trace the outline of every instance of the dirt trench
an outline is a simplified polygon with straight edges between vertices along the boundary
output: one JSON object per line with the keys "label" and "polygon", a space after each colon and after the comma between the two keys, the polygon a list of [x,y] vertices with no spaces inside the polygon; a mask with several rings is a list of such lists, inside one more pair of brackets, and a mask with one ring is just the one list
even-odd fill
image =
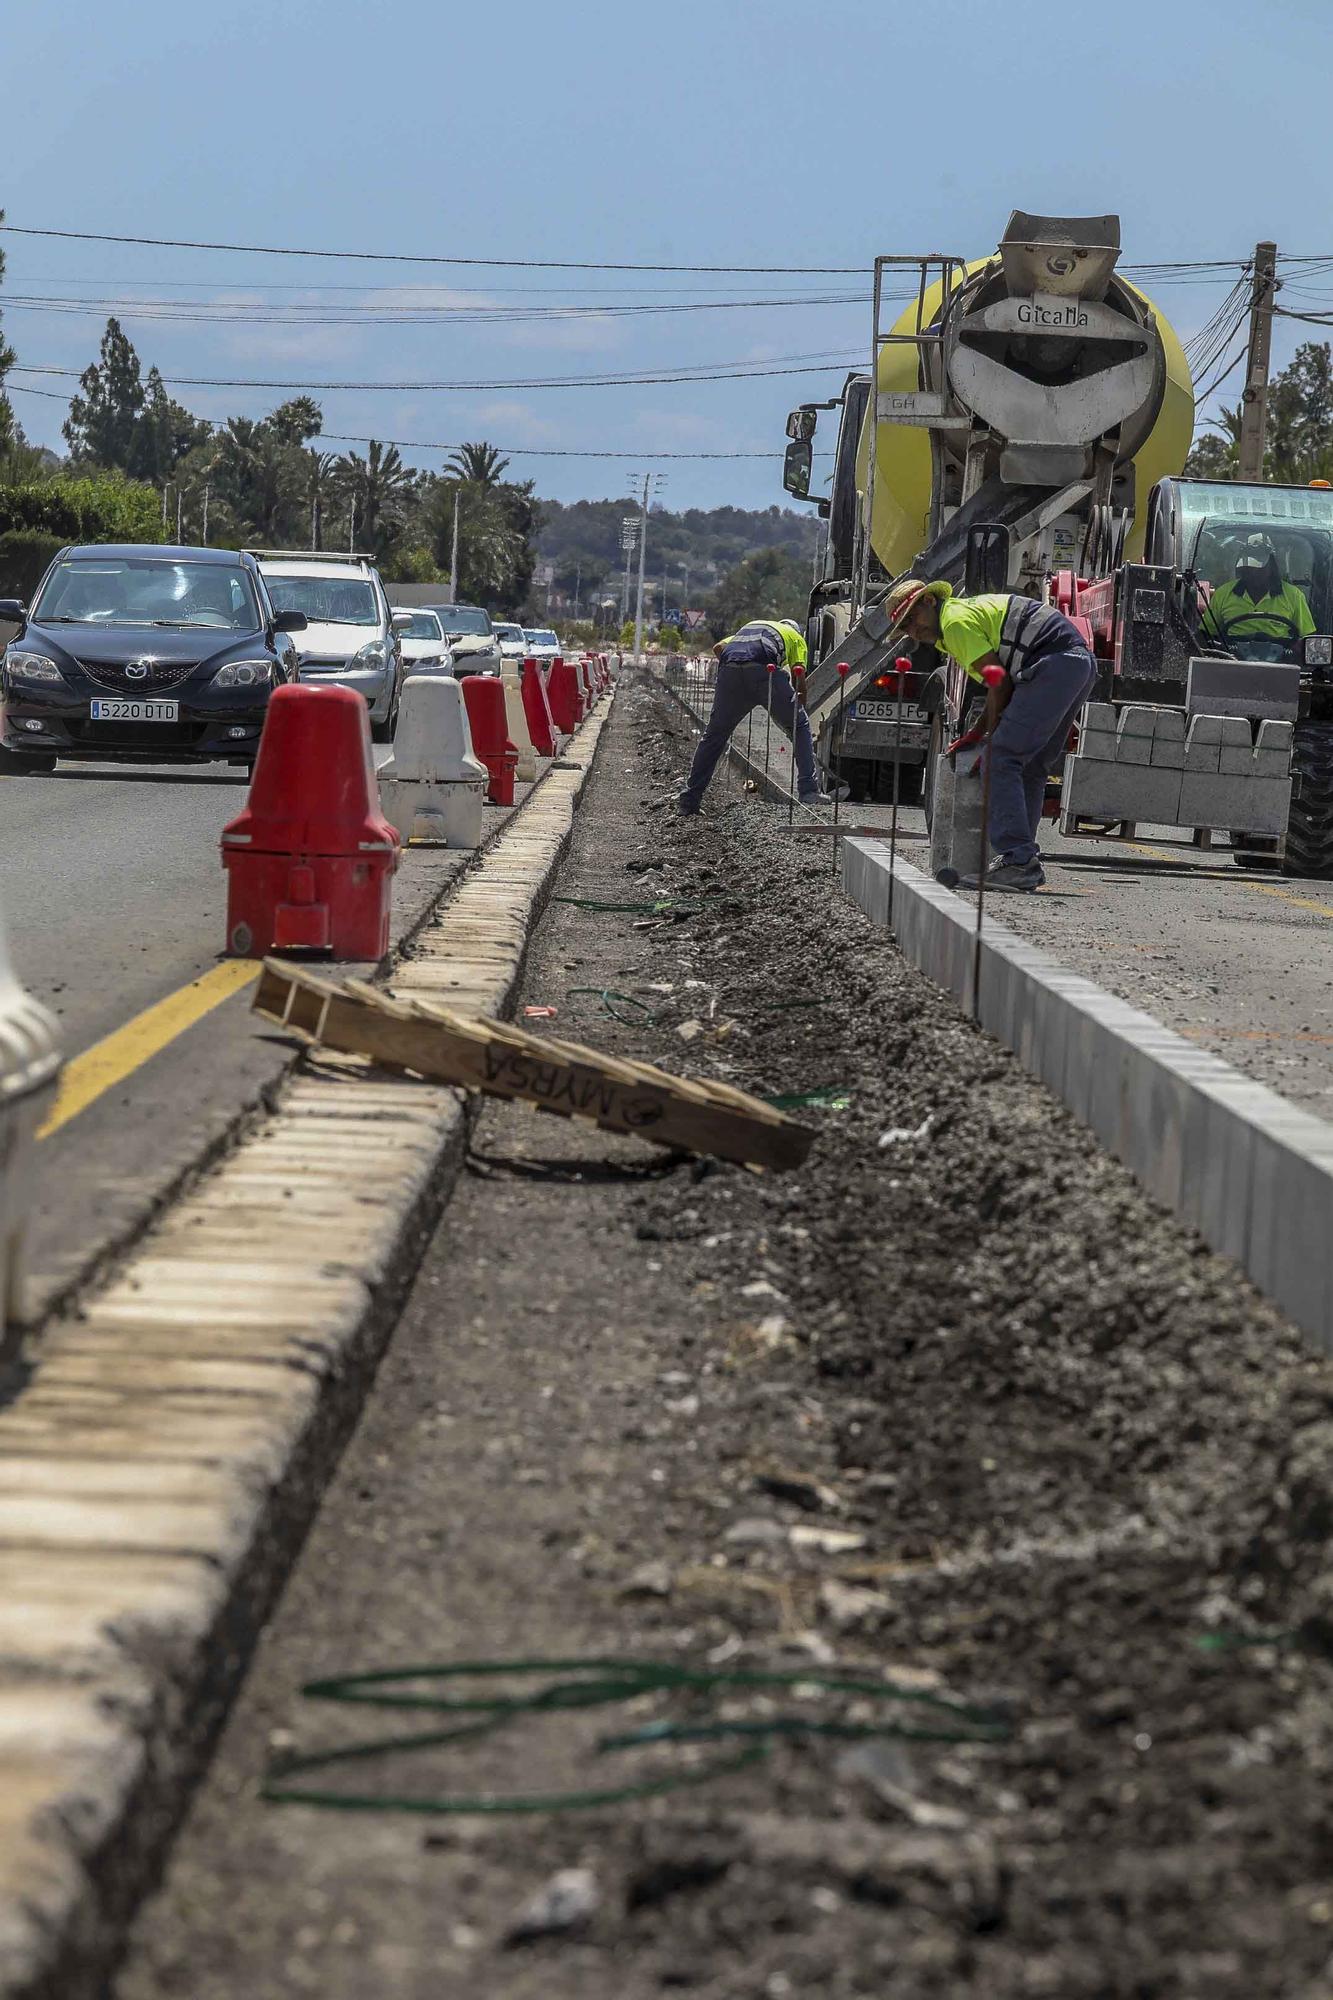
{"label": "dirt trench", "polygon": [[[783,814],[718,778],[704,818],[682,823],[670,803],[692,743],[685,717],[651,684],[623,686],[553,902],[534,942],[522,1001],[557,1007],[557,1032],[769,1093],[815,1094],[819,1140],[804,1171],[781,1179],[676,1159],[512,1107],[490,1106],[367,1409],[116,1987],[117,2000],[367,2000],[637,2000],[679,1989],[709,2000],[1179,1996],[1323,1996],[1333,1988],[1333,1564],[1333,1374],[1230,1268],[1161,1214],[1019,1066],[957,1014],[836,891],[827,841],[789,842]],[[299,1698],[302,1681],[339,1672],[523,1655],[808,1676],[800,1686],[625,1689],[620,1703],[526,1715],[453,1745],[329,1767],[305,1782],[408,1800],[700,1782],[585,1810],[519,1817],[322,1811],[258,1798],[272,1756],[440,1723],[431,1715],[320,1708]],[[516,1915],[562,1869],[575,1922],[522,1940]],[[893,1682],[903,1700],[820,1689],[817,1675]],[[595,1753],[598,1739],[648,1727],[704,1732]],[[567,1669],[477,1687],[570,1685]]]}

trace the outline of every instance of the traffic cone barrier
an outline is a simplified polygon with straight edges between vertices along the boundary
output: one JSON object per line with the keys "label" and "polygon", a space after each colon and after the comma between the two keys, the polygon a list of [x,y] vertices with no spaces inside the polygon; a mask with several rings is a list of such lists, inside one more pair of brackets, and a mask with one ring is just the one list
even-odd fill
{"label": "traffic cone barrier", "polygon": [[521,781],[534,782],[537,775],[537,749],[527,717],[520,672],[517,663],[507,659],[502,665],[501,680],[504,693],[508,735],[518,751],[516,774]]}
{"label": "traffic cone barrier", "polygon": [[584,694],[584,714],[590,713],[598,698],[592,672],[591,662],[585,657],[577,662],[580,681]]}
{"label": "traffic cone barrier", "polygon": [[579,727],[585,713],[582,686],[574,664],[558,657],[552,662],[547,683],[547,690],[552,716],[563,735],[572,736]]}
{"label": "traffic cone barrier", "polygon": [[313,949],[351,960],[376,961],[388,950],[392,876],[401,855],[397,833],[379,811],[366,703],[351,689],[289,684],[278,688],[270,698],[246,807],[221,833],[222,862],[228,876],[227,952],[237,956],[261,956],[270,950]]}
{"label": "traffic cone barrier", "polygon": [[512,807],[514,801],[514,782],[519,753],[508,737],[504,689],[498,678],[474,673],[464,678],[463,689],[475,752],[489,773],[488,798],[493,804]]}
{"label": "traffic cone barrier", "polygon": [[531,738],[539,756],[553,758],[559,754],[559,736],[549,704],[546,679],[537,660],[533,658],[525,658],[522,663],[521,686],[525,713]]}
{"label": "traffic cone barrier", "polygon": [[420,674],[408,677],[403,689],[392,757],[378,772],[383,813],[404,843],[410,839],[457,848],[475,848],[481,844],[488,771],[474,754],[462,683],[449,676]]}

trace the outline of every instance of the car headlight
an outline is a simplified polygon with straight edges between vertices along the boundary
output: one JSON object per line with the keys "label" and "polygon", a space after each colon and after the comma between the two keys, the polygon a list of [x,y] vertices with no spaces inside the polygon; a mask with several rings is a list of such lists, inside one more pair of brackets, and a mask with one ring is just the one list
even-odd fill
{"label": "car headlight", "polygon": [[350,669],[381,668],[386,664],[386,643],[382,640],[375,640],[362,647],[349,662]]}
{"label": "car headlight", "polygon": [[243,687],[267,685],[271,677],[271,668],[266,661],[241,661],[226,664],[220,668],[214,676],[213,685],[217,687]]}
{"label": "car headlight", "polygon": [[8,673],[12,679],[57,683],[61,683],[64,678],[58,665],[48,657],[37,653],[10,649],[5,652],[5,665]]}

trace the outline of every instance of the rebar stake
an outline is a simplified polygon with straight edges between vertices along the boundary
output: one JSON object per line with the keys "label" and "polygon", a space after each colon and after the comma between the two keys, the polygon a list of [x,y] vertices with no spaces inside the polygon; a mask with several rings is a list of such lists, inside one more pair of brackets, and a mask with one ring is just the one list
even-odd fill
{"label": "rebar stake", "polygon": [[794,824],[795,786],[796,782],[796,748],[798,720],[801,710],[801,685],[804,670],[798,666],[793,666],[791,673],[793,693],[791,748],[789,779],[789,806],[788,823],[790,831]]}
{"label": "rebar stake", "polygon": [[[839,701],[835,721],[834,734],[839,761],[842,753],[842,727],[845,698],[846,678],[850,670],[849,663],[839,662],[836,669],[839,679]],[[833,836],[831,843],[833,857],[832,866],[836,877],[838,870],[838,830],[841,786],[840,774],[836,769],[833,774]]]}

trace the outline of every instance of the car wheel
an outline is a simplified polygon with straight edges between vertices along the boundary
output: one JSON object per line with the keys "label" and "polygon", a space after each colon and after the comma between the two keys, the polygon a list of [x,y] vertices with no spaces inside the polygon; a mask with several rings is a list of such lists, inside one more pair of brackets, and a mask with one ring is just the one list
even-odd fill
{"label": "car wheel", "polygon": [[377,744],[383,745],[392,743],[396,721],[396,709],[384,721],[376,722],[372,720],[371,727],[372,740]]}

